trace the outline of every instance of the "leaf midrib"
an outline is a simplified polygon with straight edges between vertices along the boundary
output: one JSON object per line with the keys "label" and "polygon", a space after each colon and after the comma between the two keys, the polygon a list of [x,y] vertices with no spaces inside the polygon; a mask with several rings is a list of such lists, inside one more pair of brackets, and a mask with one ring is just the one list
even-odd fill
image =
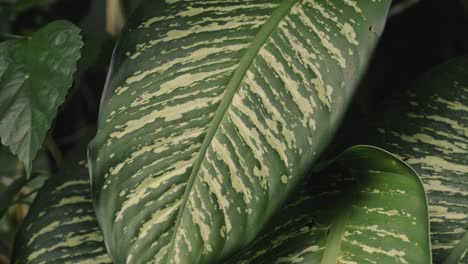
{"label": "leaf midrib", "polygon": [[233,74],[226,87],[226,91],[214,116],[200,149],[199,154],[193,166],[187,185],[183,200],[176,221],[170,242],[169,249],[166,255],[166,261],[173,249],[173,243],[176,237],[177,231],[180,225],[182,216],[185,210],[188,198],[193,186],[200,167],[206,156],[206,153],[218,129],[232,102],[234,96],[238,90],[243,79],[250,66],[258,54],[258,53],[270,37],[273,32],[295,4],[301,0],[287,0],[278,6],[253,39],[250,45],[242,56],[239,65]]}

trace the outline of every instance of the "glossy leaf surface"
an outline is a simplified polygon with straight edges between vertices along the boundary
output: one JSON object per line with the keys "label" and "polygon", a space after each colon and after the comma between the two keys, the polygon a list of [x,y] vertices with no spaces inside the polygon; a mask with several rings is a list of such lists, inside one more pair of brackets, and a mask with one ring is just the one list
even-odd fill
{"label": "glossy leaf surface", "polygon": [[283,264],[302,263],[306,264],[323,263],[329,264],[342,263],[399,263],[426,264],[431,262],[427,203],[423,187],[417,174],[406,164],[387,152],[374,147],[364,146],[356,146],[344,152],[325,170],[314,175],[293,199],[281,209],[271,225],[257,240],[254,244],[227,263],[248,264],[263,264],[270,263]]}
{"label": "glossy leaf surface", "polygon": [[361,76],[376,42],[383,29],[389,1],[348,1],[265,0],[258,1],[146,1],[134,13],[116,48],[101,104],[98,134],[91,144],[89,158],[91,166],[93,194],[98,219],[113,260],[118,263],[216,263],[253,240],[265,223],[283,202],[330,140]]}

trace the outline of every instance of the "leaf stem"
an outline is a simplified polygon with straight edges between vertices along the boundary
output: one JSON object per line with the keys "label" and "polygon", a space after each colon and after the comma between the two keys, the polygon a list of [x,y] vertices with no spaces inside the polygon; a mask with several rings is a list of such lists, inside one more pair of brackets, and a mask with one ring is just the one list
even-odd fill
{"label": "leaf stem", "polygon": [[60,166],[63,162],[63,155],[60,149],[54,140],[50,133],[49,134],[44,142],[45,146],[50,153],[55,162],[57,166]]}
{"label": "leaf stem", "polygon": [[7,40],[13,40],[26,39],[30,39],[30,37],[18,35],[7,33],[0,33],[0,39]]}

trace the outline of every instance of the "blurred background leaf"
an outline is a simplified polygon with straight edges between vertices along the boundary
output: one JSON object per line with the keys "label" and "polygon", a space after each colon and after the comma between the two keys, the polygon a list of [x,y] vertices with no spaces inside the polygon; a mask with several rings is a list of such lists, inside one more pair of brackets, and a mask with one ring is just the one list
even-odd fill
{"label": "blurred background leaf", "polygon": [[32,205],[30,212],[19,230],[15,244],[12,263],[91,263],[95,264],[104,263],[112,263],[106,251],[102,236],[95,216],[90,194],[89,178],[86,160],[86,147],[94,131],[90,131],[78,145],[69,154],[55,176],[46,181],[38,193],[37,198]]}
{"label": "blurred background leaf", "polygon": [[5,213],[0,215],[0,264],[8,263],[16,231],[26,215],[30,205],[35,198],[38,190],[43,184],[50,174],[50,170],[49,159],[45,151],[40,151],[33,163],[33,172],[34,178],[28,182],[20,179],[25,179],[25,173],[22,165],[15,156],[10,153],[7,148],[2,146],[0,149],[0,197],[4,196],[8,188],[15,182],[23,183],[18,188],[19,190],[12,194],[14,202],[8,205],[3,199],[0,207],[8,209]]}

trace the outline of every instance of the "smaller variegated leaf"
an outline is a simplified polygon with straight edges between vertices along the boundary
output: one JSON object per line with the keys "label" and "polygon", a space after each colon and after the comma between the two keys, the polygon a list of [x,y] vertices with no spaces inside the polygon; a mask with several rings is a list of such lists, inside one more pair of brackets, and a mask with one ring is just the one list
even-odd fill
{"label": "smaller variegated leaf", "polygon": [[468,55],[453,60],[432,70],[414,83],[405,95],[385,105],[385,112],[377,111],[380,115],[373,117],[378,128],[375,141],[369,142],[390,150],[408,163],[420,174],[428,196],[431,225],[432,245],[434,260],[438,263],[468,263],[468,132]]}
{"label": "smaller variegated leaf", "polygon": [[429,264],[431,260],[427,203],[423,187],[415,171],[402,161],[389,153],[378,148],[367,146],[357,146],[347,150],[341,155],[326,169],[310,178],[308,183],[300,191],[286,206],[281,209],[270,225],[252,245],[231,259],[228,263],[247,264],[290,264],[294,263],[313,264],[377,263],[382,264]]}
{"label": "smaller variegated leaf", "polygon": [[19,264],[59,263],[90,264],[112,263],[105,249],[103,238],[96,219],[90,195],[90,186],[88,172],[85,159],[86,155],[85,144],[79,144],[82,145],[72,152],[69,158],[65,163],[61,171],[46,182],[39,192],[17,236],[15,243],[12,263]]}

